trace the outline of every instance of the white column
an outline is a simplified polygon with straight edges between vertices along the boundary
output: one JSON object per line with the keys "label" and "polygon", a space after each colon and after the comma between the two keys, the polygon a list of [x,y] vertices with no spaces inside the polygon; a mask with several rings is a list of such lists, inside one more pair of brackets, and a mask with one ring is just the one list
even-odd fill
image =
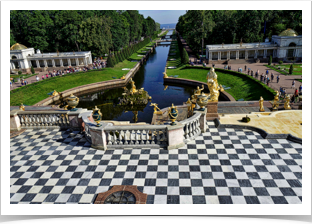
{"label": "white column", "polygon": [[15,66],[13,62],[9,63],[11,64],[11,69],[15,69]]}
{"label": "white column", "polygon": [[213,52],[209,51],[209,60],[212,60],[212,53]]}
{"label": "white column", "polygon": [[230,51],[227,51],[227,60],[230,60]]}
{"label": "white column", "polygon": [[68,66],[71,66],[71,60],[70,59],[66,59],[68,60]]}
{"label": "white column", "polygon": [[248,60],[248,50],[245,50],[245,60]]}
{"label": "white column", "polygon": [[55,60],[53,58],[52,60],[52,67],[56,67],[55,64]]}
{"label": "white column", "polygon": [[240,59],[239,58],[239,50],[237,50],[236,53],[236,60]]}
{"label": "white column", "polygon": [[76,66],[79,66],[79,61],[77,57],[75,60],[76,62]]}
{"label": "white column", "polygon": [[37,69],[38,68],[40,68],[40,65],[39,60],[36,60]]}
{"label": "white column", "polygon": [[47,60],[44,60],[44,63],[45,67],[48,67]]}
{"label": "white column", "polygon": [[92,64],[92,58],[91,54],[88,58],[88,63],[91,64]]}
{"label": "white column", "polygon": [[221,60],[221,52],[218,52],[218,60]]}
{"label": "white column", "polygon": [[30,59],[28,62],[29,67],[30,69],[32,65]]}
{"label": "white column", "polygon": [[258,50],[255,50],[255,54],[254,57],[256,60],[257,56]]}
{"label": "white column", "polygon": [[63,61],[64,60],[60,59],[60,67],[63,67]]}
{"label": "white column", "polygon": [[264,49],[264,53],[263,58],[266,58],[267,56],[267,49]]}
{"label": "white column", "polygon": [[84,64],[87,65],[88,65],[87,58],[84,58]]}

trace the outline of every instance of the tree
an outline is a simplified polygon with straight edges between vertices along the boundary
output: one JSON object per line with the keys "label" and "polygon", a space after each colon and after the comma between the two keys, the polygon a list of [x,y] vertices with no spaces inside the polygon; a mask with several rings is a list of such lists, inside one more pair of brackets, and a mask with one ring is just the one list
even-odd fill
{"label": "tree", "polygon": [[109,53],[107,60],[107,67],[114,67],[113,61],[111,56]]}
{"label": "tree", "polygon": [[82,46],[81,46],[83,50],[91,50],[93,55],[98,56],[102,56],[105,52],[109,52],[109,48],[111,48],[112,44],[112,35],[110,31],[110,29],[111,19],[104,17],[94,17],[92,18],[88,18],[82,21],[79,28],[79,37],[78,42],[82,44]]}
{"label": "tree", "polygon": [[269,60],[268,66],[269,65],[273,64],[272,63],[272,55],[270,55]]}
{"label": "tree", "polygon": [[189,63],[189,57],[187,52],[185,48],[184,47],[183,52],[182,63],[185,64]]}
{"label": "tree", "polygon": [[293,68],[294,70],[293,65],[292,63],[289,70],[289,74],[293,74]]}
{"label": "tree", "polygon": [[11,29],[10,31],[10,46],[14,45],[16,42],[14,39],[14,37]]}
{"label": "tree", "polygon": [[31,68],[31,73],[34,74],[35,74],[35,71],[32,65]]}

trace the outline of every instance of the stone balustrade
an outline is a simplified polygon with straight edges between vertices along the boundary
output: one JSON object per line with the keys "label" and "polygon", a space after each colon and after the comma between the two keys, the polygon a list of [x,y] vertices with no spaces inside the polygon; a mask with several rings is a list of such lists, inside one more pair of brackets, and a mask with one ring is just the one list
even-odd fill
{"label": "stone balustrade", "polygon": [[184,140],[184,142],[187,142],[192,140],[196,137],[201,133],[200,124],[199,120],[201,116],[201,113],[196,113],[195,111],[195,114],[191,117],[185,120],[179,122],[185,126],[183,128],[184,132],[184,136],[183,134]]}

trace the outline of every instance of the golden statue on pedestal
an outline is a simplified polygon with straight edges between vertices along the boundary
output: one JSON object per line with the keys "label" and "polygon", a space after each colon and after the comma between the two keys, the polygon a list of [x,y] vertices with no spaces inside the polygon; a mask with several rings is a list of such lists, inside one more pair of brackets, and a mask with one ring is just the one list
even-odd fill
{"label": "golden statue on pedestal", "polygon": [[130,82],[132,86],[130,90],[131,95],[132,94],[137,92],[138,90],[136,88],[135,83],[132,79],[131,77]]}
{"label": "golden statue on pedestal", "polygon": [[218,84],[217,78],[217,74],[215,72],[214,68],[212,67],[210,71],[208,73],[206,79],[207,79],[207,83],[210,93],[208,95],[208,100],[212,102],[218,102],[220,86]]}
{"label": "golden statue on pedestal", "polygon": [[120,79],[124,80],[125,79],[125,75],[123,75]]}
{"label": "golden statue on pedestal", "polygon": [[149,106],[154,106],[154,114],[156,114],[163,115],[163,114],[159,107],[158,108],[158,104],[154,103],[150,103],[152,104]]}
{"label": "golden statue on pedestal", "polygon": [[285,100],[286,100],[284,104],[284,109],[286,110],[290,110],[291,108],[289,104],[290,102],[290,97],[287,93]]}
{"label": "golden statue on pedestal", "polygon": [[25,111],[25,107],[22,102],[20,106],[19,105],[19,110]]}
{"label": "golden statue on pedestal", "polygon": [[197,100],[197,96],[201,95],[201,91],[204,90],[204,85],[202,85],[202,89],[201,87],[200,89],[198,85],[196,90],[194,90],[195,99],[196,98]]}
{"label": "golden statue on pedestal", "polygon": [[278,110],[279,102],[278,104],[279,97],[279,93],[280,92],[276,91],[276,95],[274,96],[274,100],[272,104],[273,110],[274,111]]}
{"label": "golden statue on pedestal", "polygon": [[163,78],[168,78],[168,77],[166,73],[167,72],[163,72],[164,75]]}
{"label": "golden statue on pedestal", "polygon": [[264,112],[265,111],[263,105],[264,100],[261,95],[259,102],[260,109],[259,110],[260,112]]}
{"label": "golden statue on pedestal", "polygon": [[60,93],[61,92],[57,92],[55,89],[50,96],[50,97],[54,97],[59,95]]}

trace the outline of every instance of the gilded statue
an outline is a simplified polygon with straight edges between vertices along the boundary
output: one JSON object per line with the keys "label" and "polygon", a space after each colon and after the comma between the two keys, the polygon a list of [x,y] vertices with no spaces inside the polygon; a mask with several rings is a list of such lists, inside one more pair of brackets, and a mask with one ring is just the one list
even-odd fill
{"label": "gilded statue", "polygon": [[291,108],[289,104],[290,102],[290,97],[287,93],[285,100],[286,100],[284,104],[284,109],[286,110],[290,110]]}
{"label": "gilded statue", "polygon": [[166,72],[163,72],[164,75],[163,78],[168,78],[168,74],[167,76]]}
{"label": "gilded statue", "polygon": [[131,87],[132,85],[130,92],[131,94],[132,92],[132,94],[137,92],[138,90],[136,88],[135,83],[132,79],[131,77],[130,81]]}
{"label": "gilded statue", "polygon": [[163,114],[159,107],[158,108],[158,104],[154,103],[150,103],[152,104],[149,106],[154,106],[154,114],[158,114],[162,115]]}
{"label": "gilded statue", "polygon": [[217,102],[219,97],[219,92],[220,86],[218,85],[217,76],[217,75],[214,68],[212,67],[210,71],[208,73],[206,79],[207,79],[207,83],[210,93],[208,95],[208,100],[213,102]]}
{"label": "gilded statue", "polygon": [[278,110],[279,102],[278,104],[279,97],[279,93],[280,92],[276,91],[276,95],[274,96],[274,100],[272,106],[273,106],[273,110]]}
{"label": "gilded statue", "polygon": [[261,95],[259,102],[260,109],[259,110],[260,112],[264,112],[265,111],[263,105],[264,100],[262,96]]}
{"label": "gilded statue", "polygon": [[22,102],[20,106],[19,105],[19,110],[25,111],[25,107]]}
{"label": "gilded statue", "polygon": [[194,93],[195,97],[199,95],[201,95],[201,91],[204,90],[204,85],[202,85],[202,89],[201,87],[200,89],[198,85],[196,90],[194,90]]}

